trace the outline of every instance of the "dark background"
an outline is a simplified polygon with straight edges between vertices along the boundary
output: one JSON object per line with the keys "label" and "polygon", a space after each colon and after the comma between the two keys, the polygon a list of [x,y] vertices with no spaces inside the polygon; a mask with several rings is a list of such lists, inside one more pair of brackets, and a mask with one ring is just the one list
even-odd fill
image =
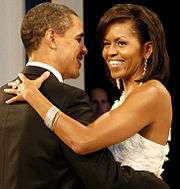
{"label": "dark background", "polygon": [[[139,4],[144,5],[158,14],[163,24],[167,39],[167,48],[169,53],[170,59],[171,74],[169,83],[168,88],[170,92],[172,97],[173,108],[174,116],[173,114],[172,134],[172,138],[170,144],[170,148],[169,161],[165,162],[163,177],[169,184],[172,189],[179,189],[177,179],[178,175],[177,174],[177,163],[179,147],[178,140],[177,140],[179,131],[178,126],[180,122],[180,118],[178,115],[179,106],[178,108],[179,99],[177,98],[179,93],[178,79],[178,75],[180,75],[178,61],[178,54],[179,38],[180,32],[179,30],[180,26],[180,22],[178,18],[180,9],[177,4],[177,1],[173,0],[169,1],[163,0],[126,0],[84,0],[84,17],[85,39],[85,44],[88,49],[88,54],[85,58],[85,90],[88,92],[91,88],[99,86],[107,90],[112,103],[115,99],[119,98],[120,91],[114,86],[113,86],[108,77],[105,68],[104,63],[102,59],[101,54],[96,38],[96,28],[101,17],[104,12],[115,4],[120,3],[128,3]],[[38,4],[44,2],[50,2],[50,0],[26,0],[26,11]]]}

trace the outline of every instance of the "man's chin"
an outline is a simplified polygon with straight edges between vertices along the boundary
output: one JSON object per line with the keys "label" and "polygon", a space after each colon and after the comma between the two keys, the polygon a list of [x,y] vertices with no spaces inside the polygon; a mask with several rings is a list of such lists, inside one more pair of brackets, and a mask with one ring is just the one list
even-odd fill
{"label": "man's chin", "polygon": [[78,72],[70,74],[63,75],[65,76],[62,78],[66,80],[67,79],[75,79],[79,77],[80,75],[80,73]]}
{"label": "man's chin", "polygon": [[73,79],[75,79],[79,77],[80,75],[80,73],[76,73],[78,74],[74,75]]}
{"label": "man's chin", "polygon": [[73,74],[72,74],[70,78],[71,79],[77,79],[80,75],[80,73],[78,72]]}

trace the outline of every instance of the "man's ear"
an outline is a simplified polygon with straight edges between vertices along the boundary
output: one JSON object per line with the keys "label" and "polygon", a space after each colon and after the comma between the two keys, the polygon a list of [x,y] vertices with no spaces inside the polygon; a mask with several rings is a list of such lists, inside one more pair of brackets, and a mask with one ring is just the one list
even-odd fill
{"label": "man's ear", "polygon": [[45,38],[44,36],[46,44],[52,49],[56,49],[56,42],[55,37],[56,39],[56,34],[54,30],[52,28],[48,28],[50,29],[46,30],[45,34]]}
{"label": "man's ear", "polygon": [[144,52],[144,57],[147,61],[153,52],[153,49],[152,42],[146,42],[144,46],[145,51]]}

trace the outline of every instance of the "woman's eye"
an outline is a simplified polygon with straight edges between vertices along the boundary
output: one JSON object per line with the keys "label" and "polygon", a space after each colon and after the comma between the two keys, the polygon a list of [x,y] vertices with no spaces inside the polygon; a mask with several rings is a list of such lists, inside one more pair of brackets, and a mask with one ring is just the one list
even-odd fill
{"label": "woman's eye", "polygon": [[118,41],[116,42],[117,46],[122,46],[128,44],[124,41]]}
{"label": "woman's eye", "polygon": [[127,42],[123,41],[118,41],[114,42],[103,42],[103,46],[106,47],[113,45],[118,46],[122,46],[127,45]]}
{"label": "woman's eye", "polygon": [[103,46],[107,46],[112,45],[108,42],[103,42]]}

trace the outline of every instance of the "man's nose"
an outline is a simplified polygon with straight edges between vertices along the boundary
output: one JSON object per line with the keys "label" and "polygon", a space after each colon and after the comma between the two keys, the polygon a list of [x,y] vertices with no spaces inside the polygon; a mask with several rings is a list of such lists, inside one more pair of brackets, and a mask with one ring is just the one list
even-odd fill
{"label": "man's nose", "polygon": [[85,45],[83,43],[82,47],[82,51],[83,55],[85,55],[89,52],[88,51]]}

